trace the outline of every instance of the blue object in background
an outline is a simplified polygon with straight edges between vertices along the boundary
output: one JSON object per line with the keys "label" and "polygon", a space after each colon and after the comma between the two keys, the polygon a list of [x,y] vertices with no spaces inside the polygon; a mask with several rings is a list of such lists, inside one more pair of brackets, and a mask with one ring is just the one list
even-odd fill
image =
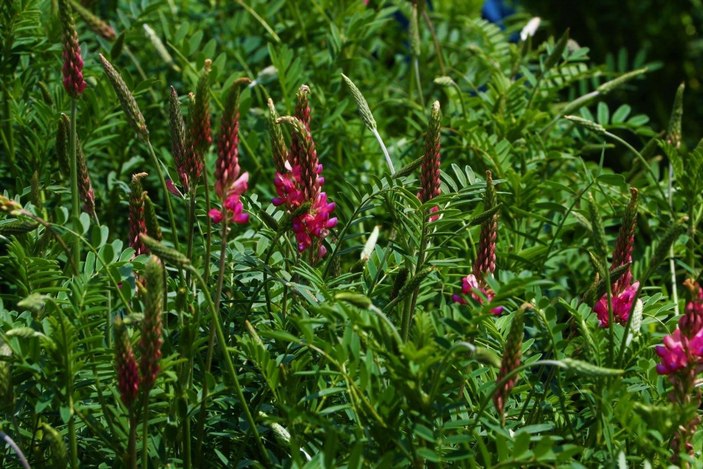
{"label": "blue object in background", "polygon": [[515,13],[514,2],[512,2],[509,6],[505,0],[485,0],[482,9],[482,17],[487,20],[499,26],[503,29],[504,28],[503,19]]}

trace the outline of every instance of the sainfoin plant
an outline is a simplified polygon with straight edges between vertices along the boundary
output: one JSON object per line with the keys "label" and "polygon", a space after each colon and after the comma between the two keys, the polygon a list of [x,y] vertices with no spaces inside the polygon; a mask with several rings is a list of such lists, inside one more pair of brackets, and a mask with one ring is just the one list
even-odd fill
{"label": "sainfoin plant", "polygon": [[12,0],[1,5],[0,52],[0,180],[0,467],[664,467],[697,467],[702,457],[700,373],[703,369],[703,299],[700,239],[703,145],[680,133],[684,87],[678,91],[668,127],[651,122],[623,101],[648,74],[643,68],[612,73],[589,60],[586,45],[547,36],[542,23],[519,13],[501,28],[480,18],[473,2],[321,2],[309,12],[293,2],[99,2]]}

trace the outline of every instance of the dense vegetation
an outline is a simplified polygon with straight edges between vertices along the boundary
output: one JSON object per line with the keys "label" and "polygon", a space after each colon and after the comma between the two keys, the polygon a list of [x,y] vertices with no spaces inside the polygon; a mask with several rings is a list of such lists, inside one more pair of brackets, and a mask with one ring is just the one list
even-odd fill
{"label": "dense vegetation", "polygon": [[697,373],[703,363],[703,291],[699,286],[703,142],[681,132],[685,88],[661,91],[676,96],[668,127],[653,126],[629,104],[603,100],[614,92],[625,98],[649,79],[647,69],[615,70],[590,62],[588,44],[570,40],[568,31],[539,42],[528,13],[517,13],[498,26],[480,18],[481,2],[417,1],[152,0],[117,2],[10,0],[0,3],[0,268],[0,430],[7,443],[0,452],[1,467],[187,467],[292,466],[640,467],[701,465]]}

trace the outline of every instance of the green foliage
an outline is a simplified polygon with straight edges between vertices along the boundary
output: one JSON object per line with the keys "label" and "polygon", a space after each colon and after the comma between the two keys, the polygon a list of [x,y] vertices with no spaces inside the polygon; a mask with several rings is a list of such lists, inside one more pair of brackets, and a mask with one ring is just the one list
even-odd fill
{"label": "green foliage", "polygon": [[[477,17],[479,2],[436,2],[436,10],[423,9],[418,2],[319,0],[307,3],[278,0],[97,2],[95,11],[116,29],[117,39],[103,39],[77,18],[88,89],[77,101],[77,127],[95,192],[98,219],[71,216],[71,180],[59,161],[65,152],[56,131],[61,113],[70,114],[72,103],[61,84],[61,36],[55,4],[47,0],[9,0],[0,5],[0,152],[0,179],[4,193],[24,207],[10,215],[4,198],[0,210],[0,429],[14,438],[33,466],[142,467],[174,466],[391,467],[454,465],[462,467],[661,466],[672,460],[671,439],[699,411],[669,403],[670,382],[657,374],[654,348],[677,324],[675,286],[699,275],[703,143],[690,150],[681,141],[679,104],[666,138],[628,103],[603,100],[627,95],[649,72],[632,66],[607,75],[589,60],[588,44],[574,45],[567,31],[546,40],[509,41],[527,17],[517,14],[506,30]],[[292,228],[312,204],[289,211],[273,205],[275,171],[267,121],[269,97],[280,116],[293,115],[301,84],[311,87],[311,134],[338,222],[325,240],[326,256],[300,251]],[[127,407],[121,397],[125,356],[116,355],[114,320],[124,323],[125,343],[138,351],[144,317],[145,255],[136,255],[129,224],[138,200],[147,200],[149,234],[137,238],[166,265],[159,371],[154,387]],[[169,86],[175,87],[188,123],[192,100],[205,59],[211,59],[210,90],[195,98],[211,104],[214,144],[203,154],[206,177],[178,196],[163,190],[159,173],[179,185],[169,132]],[[239,165],[249,173],[249,188],[241,198],[250,223],[212,224],[207,211],[223,206],[212,190],[222,109],[231,83],[244,76],[254,80],[239,97]],[[431,101],[442,102],[440,195],[423,204],[417,196]],[[640,284],[627,324],[601,328],[592,306],[630,269]],[[608,269],[631,186],[639,189],[640,205],[632,262]],[[150,132],[148,141],[135,133],[99,63],[98,53],[108,57],[132,92]],[[485,274],[478,289],[460,294],[476,258],[492,247],[480,244],[482,227],[497,219],[496,275]],[[513,315],[525,311],[520,365],[498,378]],[[491,402],[511,376],[517,378],[505,395],[504,422]],[[495,205],[483,207],[487,169],[493,174]],[[142,171],[146,198],[130,191],[131,176]],[[0,467],[19,467],[12,450],[2,447]],[[414,17],[417,25],[407,31],[397,17]],[[290,126],[281,126],[286,146],[291,144]],[[700,449],[700,431],[691,440]]]}

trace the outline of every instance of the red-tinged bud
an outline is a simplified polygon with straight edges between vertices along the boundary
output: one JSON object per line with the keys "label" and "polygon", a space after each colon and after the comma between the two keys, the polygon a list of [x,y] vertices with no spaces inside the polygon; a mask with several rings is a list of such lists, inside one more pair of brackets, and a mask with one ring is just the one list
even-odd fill
{"label": "red-tinged bud", "polygon": [[[292,128],[291,149],[288,161],[284,161],[282,170],[277,171],[274,182],[278,196],[271,201],[277,206],[282,206],[292,214],[291,227],[295,234],[299,252],[313,247],[313,261],[323,258],[327,251],[322,242],[336,224],[337,219],[331,215],[335,207],[334,203],[328,201],[325,193],[320,191],[325,180],[321,175],[323,167],[318,160],[314,141],[310,130],[309,89],[305,84],[299,90],[295,116],[286,116],[275,119],[275,125],[287,124]],[[279,138],[272,134],[272,146],[274,150],[274,158],[280,166],[285,144]],[[270,101],[269,105],[271,116],[275,116],[275,109]],[[300,209],[307,204],[307,209]]]}
{"label": "red-tinged bud", "polygon": [[130,239],[130,246],[135,249],[135,254],[138,255],[149,251],[140,239],[140,234],[147,234],[145,217],[144,200],[145,193],[140,180],[148,174],[143,172],[132,175],[131,190],[129,205],[129,217]]}
{"label": "red-tinged bud", "polygon": [[72,15],[72,11],[71,6],[68,0],[59,0],[59,14],[62,26],[63,42],[63,68],[62,68],[64,88],[71,97],[78,98],[83,92],[87,85],[83,76],[83,59],[81,53],[79,41]]}
{"label": "red-tinged bud", "polygon": [[278,119],[282,122],[290,124],[292,128],[292,138],[297,138],[298,154],[298,165],[300,169],[300,182],[302,191],[306,200],[312,200],[316,199],[320,192],[320,188],[324,181],[319,175],[322,169],[318,159],[313,138],[309,129],[302,120],[296,117],[285,116]]}
{"label": "red-tinged bud", "polygon": [[121,319],[116,318],[114,322],[115,334],[115,360],[118,382],[118,387],[122,401],[130,410],[138,395],[139,389],[139,377],[138,368],[132,346],[126,328]]}
{"label": "red-tinged bud", "polygon": [[78,185],[80,197],[83,202],[83,210],[94,218],[96,216],[94,191],[92,185],[85,155],[79,140],[76,141],[77,158],[77,163]]}
{"label": "red-tinged bud", "polygon": [[205,65],[198,81],[198,86],[195,92],[195,101],[193,104],[193,114],[191,117],[191,125],[190,130],[194,148],[199,153],[200,157],[206,152],[212,143],[212,133],[210,123],[210,70],[212,66],[212,60],[205,58]]}
{"label": "red-tinged bud", "polygon": [[99,59],[108,78],[116,94],[129,123],[136,132],[138,137],[144,141],[148,141],[149,137],[149,132],[144,118],[134,96],[127,86],[119,72],[114,67],[101,53]]}
{"label": "red-tinged bud", "polygon": [[[524,313],[527,307],[523,306],[514,314],[501,362],[501,367],[497,377],[497,382],[501,381],[509,375],[514,370],[520,366],[522,354],[522,344],[524,332]],[[513,375],[498,387],[493,396],[493,401],[502,421],[504,421],[504,407],[512,389],[515,385],[518,379],[518,375]]]}
{"label": "red-tinged bud", "polygon": [[162,316],[164,297],[164,274],[163,265],[158,257],[152,255],[146,264],[144,278],[146,285],[146,292],[144,296],[144,318],[142,322],[142,328],[141,339],[139,343],[141,382],[142,389],[146,394],[152,388],[160,371],[159,362],[161,358],[161,347],[163,343],[162,334]]}
{"label": "red-tinged bud", "polygon": [[277,173],[283,173],[286,171],[285,164],[288,159],[288,149],[285,142],[281,128],[276,122],[279,117],[273,102],[270,98],[267,103],[269,108],[268,121],[268,128],[271,142],[274,164]]}
{"label": "red-tinged bud", "polygon": [[181,184],[185,192],[188,192],[190,187],[189,174],[188,153],[186,147],[186,130],[184,120],[181,111],[179,99],[175,88],[171,86],[169,98],[169,118],[171,138],[171,147],[172,153]]}
{"label": "red-tinged bud", "polygon": [[[629,265],[632,261],[632,256],[637,219],[637,204],[638,192],[636,188],[630,188],[631,198],[622,221],[613,255],[613,259],[610,269],[611,271],[624,265],[628,265],[626,271],[611,286],[611,293],[610,304],[615,321],[623,325],[627,323],[636,296],[639,289],[639,282],[634,282]],[[596,303],[593,308],[599,320],[601,327],[607,327],[609,323],[609,310],[608,295],[604,294]]]}
{"label": "red-tinged bud", "polygon": [[[310,88],[306,85],[301,85],[296,96],[297,99],[294,116],[301,122],[308,131],[310,130],[311,114],[309,103]],[[295,131],[291,137],[291,147],[289,157],[289,162],[291,166],[295,166],[301,163],[305,158],[305,152],[304,143],[300,140],[305,138]]]}
{"label": "red-tinged bud", "polygon": [[[618,267],[632,262],[632,255],[634,243],[634,238],[637,222],[637,207],[638,191],[635,187],[630,189],[631,199],[625,212],[616,242],[611,269],[612,270]],[[627,270],[612,287],[614,291],[621,291],[627,287],[632,283],[632,275],[629,266]]]}
{"label": "red-tinged bud", "polygon": [[158,241],[161,241],[163,238],[162,232],[157,218],[155,205],[146,192],[144,192],[145,225],[146,229],[148,235]]}
{"label": "red-tinged bud", "polygon": [[[495,272],[496,266],[496,244],[498,225],[498,214],[494,213],[482,223],[477,255],[473,268],[473,272],[476,277],[482,280],[486,274],[491,274]],[[484,210],[487,211],[496,207],[496,195],[491,172],[486,170],[486,190],[484,198]]]}
{"label": "red-tinged bud", "polygon": [[223,113],[218,142],[218,156],[215,171],[215,190],[218,196],[224,201],[236,181],[240,177],[239,154],[239,98],[241,86],[246,85],[252,81],[248,78],[242,78],[235,81],[228,92]]}

